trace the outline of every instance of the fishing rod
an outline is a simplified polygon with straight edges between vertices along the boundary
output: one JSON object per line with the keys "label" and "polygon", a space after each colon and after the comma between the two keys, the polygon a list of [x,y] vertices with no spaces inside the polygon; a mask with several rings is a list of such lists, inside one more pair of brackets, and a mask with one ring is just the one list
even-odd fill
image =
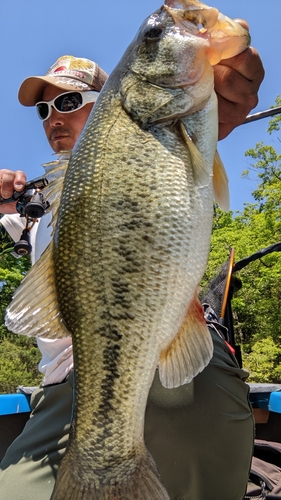
{"label": "fishing rod", "polygon": [[281,113],[281,106],[279,106],[264,111],[253,114],[247,116],[245,120],[242,124],[246,124],[251,122],[256,121],[260,119],[265,118],[276,115]]}
{"label": "fishing rod", "polygon": [[250,263],[258,259],[260,259],[264,256],[269,254],[273,252],[277,252],[281,251],[281,242],[276,242],[278,243],[273,244],[254,253],[249,256],[244,258],[233,264],[232,269],[233,272],[236,272],[242,269]]}

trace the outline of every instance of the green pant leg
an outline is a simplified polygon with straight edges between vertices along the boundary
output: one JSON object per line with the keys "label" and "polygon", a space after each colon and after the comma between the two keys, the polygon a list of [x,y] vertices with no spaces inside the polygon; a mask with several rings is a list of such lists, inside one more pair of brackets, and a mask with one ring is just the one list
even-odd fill
{"label": "green pant leg", "polygon": [[[240,493],[247,481],[253,437],[253,422],[247,399],[248,390],[242,379],[245,373],[237,367],[233,358],[229,356],[222,341],[214,336],[215,354],[209,366],[191,384],[175,390],[163,389],[156,375],[149,397],[146,417],[145,438],[148,446],[155,459],[172,499],[207,500],[240,500]],[[0,500],[49,500],[54,485],[55,475],[67,443],[72,402],[72,386],[68,382],[42,389],[35,394],[33,404],[35,408],[32,417],[19,437],[10,447],[0,466]]]}
{"label": "green pant leg", "polygon": [[72,407],[72,373],[68,380],[63,383],[38,389],[32,396],[32,415],[21,434],[10,446],[0,465],[0,500],[49,500],[53,489],[56,473],[67,444]]}
{"label": "green pant leg", "polygon": [[251,462],[254,434],[254,426],[252,414],[248,399],[248,385],[243,381],[248,374],[241,370],[225,344],[216,333],[212,333],[214,344],[214,355],[208,367],[189,384],[173,390],[163,388],[156,374],[149,396],[146,414],[145,439],[147,446],[156,462],[163,481],[172,500],[242,500],[246,487]]}

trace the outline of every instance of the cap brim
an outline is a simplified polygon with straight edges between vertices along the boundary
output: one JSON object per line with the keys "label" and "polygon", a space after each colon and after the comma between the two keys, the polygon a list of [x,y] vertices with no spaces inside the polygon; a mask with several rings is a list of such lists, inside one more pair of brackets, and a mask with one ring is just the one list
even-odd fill
{"label": "cap brim", "polygon": [[66,91],[72,90],[75,91],[82,91],[93,90],[93,88],[85,83],[75,79],[66,77],[61,77],[47,76],[43,77],[38,76],[34,77],[30,77],[24,80],[19,88],[18,97],[20,103],[25,106],[34,106],[38,101],[42,100],[42,96],[45,88],[48,84],[58,88],[62,89]]}

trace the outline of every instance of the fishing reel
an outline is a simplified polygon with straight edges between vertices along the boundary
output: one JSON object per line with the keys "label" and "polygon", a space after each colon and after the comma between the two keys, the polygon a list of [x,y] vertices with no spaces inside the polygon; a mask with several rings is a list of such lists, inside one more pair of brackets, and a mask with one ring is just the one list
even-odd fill
{"label": "fishing reel", "polygon": [[32,250],[32,246],[30,243],[30,239],[29,232],[31,228],[32,227],[27,226],[23,231],[21,237],[19,241],[15,243],[14,248],[15,253],[20,256],[22,256],[30,254]]}
{"label": "fishing reel", "polygon": [[19,192],[14,191],[13,195],[8,199],[0,198],[0,205],[4,203],[15,202],[16,200],[16,208],[21,217],[26,217],[26,225],[23,231],[20,239],[14,246],[14,250],[18,256],[23,256],[31,253],[32,247],[30,243],[30,231],[39,217],[40,219],[45,213],[49,206],[49,202],[45,200],[44,194],[40,191],[48,184],[48,180],[44,177],[40,177],[27,182],[23,191]]}

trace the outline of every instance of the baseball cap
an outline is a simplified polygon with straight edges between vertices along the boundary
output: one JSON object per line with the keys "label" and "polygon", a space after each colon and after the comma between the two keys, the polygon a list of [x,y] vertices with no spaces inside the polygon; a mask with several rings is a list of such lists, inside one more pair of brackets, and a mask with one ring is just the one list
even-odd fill
{"label": "baseball cap", "polygon": [[75,57],[70,55],[66,55],[59,58],[49,69],[45,76],[37,76],[29,77],[23,81],[19,89],[18,98],[20,103],[25,106],[33,106],[42,99],[42,95],[45,87],[49,84],[67,91],[71,90],[76,91],[84,91],[93,90],[100,91],[108,76],[99,66],[98,64],[88,59]]}

